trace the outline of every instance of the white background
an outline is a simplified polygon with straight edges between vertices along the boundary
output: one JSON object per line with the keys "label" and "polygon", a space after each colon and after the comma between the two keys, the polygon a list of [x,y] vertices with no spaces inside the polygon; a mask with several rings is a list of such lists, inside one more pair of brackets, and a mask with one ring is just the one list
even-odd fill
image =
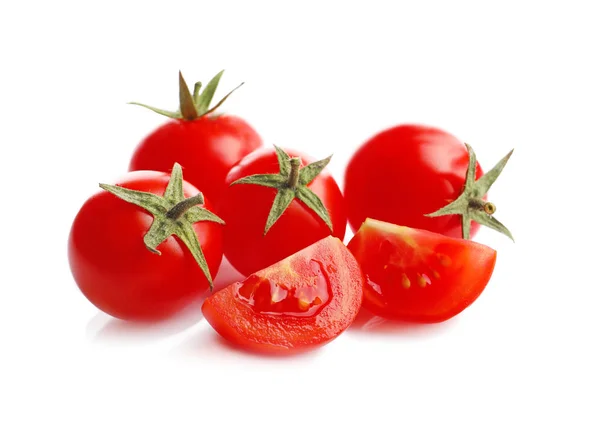
{"label": "white background", "polygon": [[[230,2],[57,2],[5,2],[0,8],[0,132],[2,257],[0,287],[0,436],[393,435],[563,435],[600,435],[598,335],[598,191],[596,155],[599,148],[600,83],[598,14],[592,2],[374,2]],[[219,94],[245,81],[223,109],[246,118],[269,143],[300,149],[319,158],[335,152],[330,168],[338,179],[353,149],[379,130],[402,122],[419,122],[442,127],[473,145],[485,170],[514,147],[514,155],[489,195],[498,206],[497,217],[511,228],[517,243],[483,229],[476,239],[499,250],[495,275],[479,300],[459,316],[444,324],[414,327],[387,324],[356,327],[322,349],[302,357],[278,359],[241,354],[223,344],[196,311],[159,326],[145,328],[111,320],[86,301],[71,279],[66,256],[67,235],[75,213],[100,182],[110,182],[126,171],[131,150],[144,135],[164,121],[159,115],[124,103],[133,100],[173,109],[177,107],[177,72],[180,68],[190,83],[208,78],[226,68]]]}

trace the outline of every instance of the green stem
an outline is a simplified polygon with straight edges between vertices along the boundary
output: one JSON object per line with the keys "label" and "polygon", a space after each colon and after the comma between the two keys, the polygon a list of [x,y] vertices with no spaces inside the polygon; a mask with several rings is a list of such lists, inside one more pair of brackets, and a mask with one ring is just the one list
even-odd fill
{"label": "green stem", "polygon": [[290,159],[291,168],[288,180],[288,187],[292,189],[296,189],[298,185],[299,177],[299,172],[301,161],[300,157],[294,157]]}
{"label": "green stem", "polygon": [[483,200],[479,198],[470,198],[468,204],[471,209],[483,210],[484,206],[486,202]]}
{"label": "green stem", "polygon": [[480,210],[485,212],[486,214],[491,215],[495,213],[496,209],[496,207],[492,202],[488,202],[482,199],[478,198],[473,198],[469,200],[469,206],[470,208]]}
{"label": "green stem", "polygon": [[487,214],[491,216],[492,215],[496,212],[496,206],[491,202],[486,202],[483,206],[483,211]]}
{"label": "green stem", "polygon": [[201,87],[202,87],[202,83],[200,82],[196,82],[194,86],[193,97],[194,103],[197,104]]}
{"label": "green stem", "polygon": [[193,97],[180,71],[179,74],[179,85],[180,107],[180,112],[182,116],[185,120],[191,121],[196,119],[199,115],[195,106]]}
{"label": "green stem", "polygon": [[204,198],[202,193],[198,193],[198,194],[192,197],[186,199],[178,203],[169,210],[165,215],[169,218],[175,220],[179,219],[186,211],[193,207],[204,203]]}

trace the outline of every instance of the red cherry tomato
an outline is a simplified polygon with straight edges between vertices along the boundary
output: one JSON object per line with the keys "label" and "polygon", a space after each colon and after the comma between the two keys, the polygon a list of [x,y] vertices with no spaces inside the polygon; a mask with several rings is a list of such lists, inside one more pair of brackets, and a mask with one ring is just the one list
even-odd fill
{"label": "red cherry tomato", "polygon": [[237,345],[247,349],[262,352],[284,352],[299,351],[327,343],[344,331],[352,322],[360,309],[363,283],[362,274],[356,261],[340,240],[332,237],[327,237],[291,256],[265,269],[256,272],[242,282],[235,283],[209,297],[203,304],[202,311],[207,320],[220,335]]}
{"label": "red cherry tomato", "polygon": [[487,284],[492,274],[496,259],[496,251],[486,246],[467,240],[457,239],[426,231],[396,225],[371,219],[367,219],[349,243],[348,248],[356,258],[365,276],[364,297],[363,306],[375,314],[389,318],[406,321],[427,323],[444,321],[458,314],[475,301]]}
{"label": "red cherry tomato", "polygon": [[[208,280],[183,242],[171,235],[157,247],[161,255],[154,254],[145,246],[143,238],[153,222],[153,216],[140,207],[126,202],[105,190],[94,195],[85,202],[73,222],[68,243],[68,258],[75,281],[85,296],[99,309],[115,317],[130,320],[153,320],[166,317],[181,309],[209,288]],[[202,221],[192,224],[212,276],[216,274],[222,258],[222,226],[213,222]],[[162,196],[170,179],[168,174],[152,171],[132,172],[118,182],[118,186]],[[198,189],[184,181],[183,190],[186,198],[198,194]],[[205,204],[205,208],[210,209],[210,205]]]}
{"label": "red cherry tomato", "polygon": [[[233,266],[242,274],[247,275],[271,265],[329,235],[344,239],[346,220],[345,208],[342,193],[332,176],[325,172],[320,173],[307,187],[318,196],[329,213],[331,220],[333,232],[319,216],[296,198],[291,203],[284,213],[265,234],[265,226],[277,192],[275,188],[248,184],[229,185],[243,177],[259,174],[278,173],[279,169],[277,154],[273,149],[264,148],[251,153],[232,168],[226,179],[227,186],[218,206],[218,214],[226,223],[224,230],[224,253]],[[312,163],[311,158],[291,152],[289,156],[300,156],[303,166]]]}
{"label": "red cherry tomato", "polygon": [[[432,213],[457,199],[463,190],[469,159],[469,154],[464,143],[452,135],[437,128],[415,125],[400,125],[377,134],[360,147],[352,157],[346,169],[344,194],[348,210],[348,217],[352,230],[356,231],[368,217],[400,225],[423,229],[458,238],[462,237],[461,217],[457,215],[449,215],[437,217],[426,217],[425,214]],[[475,235],[479,227],[479,223],[471,222],[471,236]],[[480,166],[477,162],[475,177],[478,178],[484,174]]]}
{"label": "red cherry tomato", "polygon": [[155,170],[169,172],[175,162],[180,163],[184,170],[186,180],[202,191],[210,199],[220,199],[226,176],[233,165],[246,155],[261,146],[262,140],[254,129],[244,120],[235,116],[209,114],[193,120],[177,119],[167,122],[148,135],[138,146],[134,153],[129,166],[129,171],[142,170]]}

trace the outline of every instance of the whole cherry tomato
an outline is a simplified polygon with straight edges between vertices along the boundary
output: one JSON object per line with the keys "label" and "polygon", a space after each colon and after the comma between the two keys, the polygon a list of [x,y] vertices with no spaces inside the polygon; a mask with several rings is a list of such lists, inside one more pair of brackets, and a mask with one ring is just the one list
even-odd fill
{"label": "whole cherry tomato", "polygon": [[155,170],[168,172],[176,161],[182,165],[186,174],[186,180],[198,188],[210,199],[218,200],[222,192],[226,175],[233,165],[246,155],[261,146],[262,140],[254,129],[243,119],[232,115],[216,114],[215,111],[230,93],[211,109],[210,104],[223,71],[210,81],[201,94],[198,82],[192,96],[180,72],[180,110],[176,112],[163,111],[146,105],[140,105],[173,119],[159,127],[148,135],[137,147],[133,154],[129,167],[129,171],[142,170]]}
{"label": "whole cherry tomato", "polygon": [[[349,162],[345,174],[344,194],[348,210],[348,217],[351,228],[355,232],[368,217],[400,225],[429,230],[453,237],[462,237],[461,217],[454,215],[431,217],[424,216],[436,211],[457,199],[461,194],[465,185],[465,177],[469,163],[469,154],[464,142],[444,131],[436,128],[418,125],[399,125],[379,133],[371,138],[356,151]],[[475,177],[479,178],[484,174],[478,162],[475,169]],[[480,224],[472,223],[471,236],[477,232]]]}
{"label": "whole cherry tomato", "polygon": [[484,245],[466,240],[448,237],[432,232],[400,226],[368,218],[349,243],[348,248],[356,258],[365,276],[363,306],[375,314],[383,317],[405,321],[425,323],[440,322],[451,318],[473,303],[482,292],[490,279],[495,266],[496,251]]}
{"label": "whole cherry tomato", "polygon": [[229,173],[226,180],[228,185],[217,207],[219,214],[227,224],[224,229],[224,253],[233,266],[243,274],[247,275],[271,265],[329,235],[343,239],[346,226],[346,216],[342,193],[332,176],[322,171],[331,158],[315,162],[307,157],[292,153],[293,158],[280,148],[260,149],[243,158]]}
{"label": "whole cherry tomato", "polygon": [[209,288],[222,260],[222,221],[209,211],[210,207],[196,188],[182,179],[181,166],[175,165],[171,179],[165,173],[153,171],[131,172],[114,186],[100,185],[105,190],[94,195],[85,202],[73,222],[68,242],[68,257],[74,279],[83,293],[95,306],[112,316],[128,320],[152,320],[164,318],[181,309]]}
{"label": "whole cherry tomato", "polygon": [[203,304],[202,310],[208,322],[225,338],[237,345],[250,350],[272,353],[301,351],[325,344],[341,334],[354,320],[361,306],[363,279],[360,268],[352,255],[340,240],[330,236],[273,265],[251,275],[243,281],[235,283],[209,297]]}

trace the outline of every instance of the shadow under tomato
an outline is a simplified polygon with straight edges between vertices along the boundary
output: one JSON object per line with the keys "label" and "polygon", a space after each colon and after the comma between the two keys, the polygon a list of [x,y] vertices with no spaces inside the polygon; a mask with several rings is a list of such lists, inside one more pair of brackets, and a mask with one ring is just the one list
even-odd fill
{"label": "shadow under tomato", "polygon": [[[163,339],[185,331],[203,320],[201,308],[203,302],[210,293],[206,293],[200,298],[193,301],[182,310],[167,319],[151,322],[134,322],[121,320],[110,316],[100,311],[88,322],[86,329],[86,336],[94,341],[133,340],[137,341],[142,340],[150,341]],[[214,291],[217,291],[235,282],[245,279],[229,262],[225,257],[222,262],[214,281]]]}
{"label": "shadow under tomato", "polygon": [[378,316],[362,307],[355,320],[348,330],[350,333],[357,333],[361,335],[392,335],[413,337],[418,336],[433,336],[453,328],[456,322],[454,318],[441,323],[424,323],[406,322],[388,319]]}
{"label": "shadow under tomato", "polygon": [[289,352],[278,352],[272,353],[250,350],[239,346],[225,339],[210,327],[208,327],[186,338],[174,351],[200,358],[204,358],[211,355],[217,355],[222,358],[224,355],[238,359],[242,357],[257,360],[262,360],[267,359],[271,360],[284,361],[310,360],[317,356],[321,351],[322,347],[300,350],[293,350]]}
{"label": "shadow under tomato", "polygon": [[96,342],[112,341],[127,341],[132,340],[137,341],[141,340],[152,341],[163,339],[180,333],[190,328],[195,325],[203,319],[201,308],[204,298],[192,302],[183,310],[167,319],[153,322],[138,322],[126,321],[112,317],[102,312],[98,312],[88,323],[86,329],[86,333],[87,337]]}

